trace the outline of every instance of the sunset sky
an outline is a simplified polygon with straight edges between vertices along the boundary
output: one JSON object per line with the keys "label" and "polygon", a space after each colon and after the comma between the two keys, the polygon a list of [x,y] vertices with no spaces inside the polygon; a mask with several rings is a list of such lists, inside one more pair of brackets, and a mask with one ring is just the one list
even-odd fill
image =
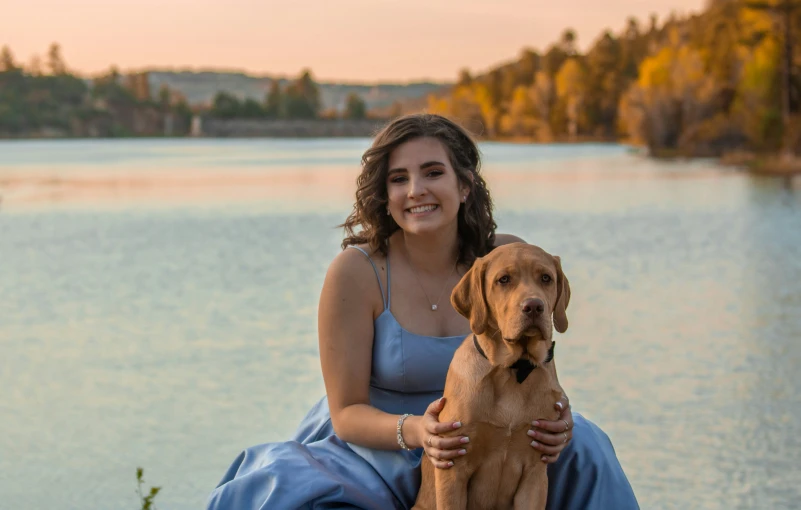
{"label": "sunset sky", "polygon": [[515,58],[523,47],[542,49],[557,39],[567,26],[576,29],[581,49],[589,45],[604,29],[621,30],[628,16],[636,16],[644,27],[652,11],[664,19],[670,12],[685,13],[700,10],[704,0],[576,0],[558,1],[506,0],[226,0],[24,0],[0,0],[0,46],[8,45],[19,62],[26,63],[36,54],[43,56],[51,42],[60,42],[67,67],[86,75],[108,69],[112,63],[124,71],[149,67],[240,70],[255,74],[294,75],[305,66],[311,69],[318,80],[373,81],[454,80],[462,67],[478,73],[500,62]]}

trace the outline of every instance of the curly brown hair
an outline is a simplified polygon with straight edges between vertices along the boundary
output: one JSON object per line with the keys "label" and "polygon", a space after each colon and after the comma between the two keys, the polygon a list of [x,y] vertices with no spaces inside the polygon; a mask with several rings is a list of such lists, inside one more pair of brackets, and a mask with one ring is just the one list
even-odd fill
{"label": "curly brown hair", "polygon": [[424,137],[432,137],[438,139],[448,151],[451,163],[461,184],[470,189],[467,200],[460,208],[458,216],[459,263],[471,265],[475,259],[488,253],[494,245],[496,224],[492,215],[493,204],[485,182],[480,173],[481,157],[476,145],[468,131],[446,117],[430,114],[413,114],[400,117],[389,122],[375,137],[372,145],[362,156],[362,171],[357,180],[356,200],[351,213],[341,226],[347,232],[342,244],[343,249],[350,245],[365,244],[387,256],[389,237],[400,228],[390,215],[385,214],[388,201],[386,184],[389,156],[396,147],[413,139]]}

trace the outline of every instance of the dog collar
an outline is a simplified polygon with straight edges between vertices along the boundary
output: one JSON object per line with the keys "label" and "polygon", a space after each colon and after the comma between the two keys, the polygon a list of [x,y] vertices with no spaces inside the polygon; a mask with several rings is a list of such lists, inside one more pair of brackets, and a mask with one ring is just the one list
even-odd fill
{"label": "dog collar", "polygon": [[[520,358],[514,364],[509,367],[511,369],[516,369],[516,379],[518,383],[522,383],[533,370],[537,368],[537,364],[533,363],[529,360]],[[481,356],[488,360],[488,358],[478,342],[475,334],[473,334],[473,340],[475,348]],[[554,358],[554,353],[555,341],[553,341],[547,357],[544,361],[544,363],[549,363]]]}

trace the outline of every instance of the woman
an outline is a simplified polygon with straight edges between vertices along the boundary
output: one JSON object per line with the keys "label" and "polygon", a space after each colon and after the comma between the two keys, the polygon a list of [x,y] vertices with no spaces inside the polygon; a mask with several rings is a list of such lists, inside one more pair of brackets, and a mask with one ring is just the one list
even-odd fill
{"label": "woman", "polygon": [[[479,150],[466,131],[441,116],[422,114],[398,118],[383,129],[363,156],[354,209],[344,224],[347,234],[342,251],[329,266],[319,304],[319,350],[327,395],[309,412],[291,441],[252,447],[239,455],[209,499],[210,510],[325,508],[405,509],[413,506],[420,483],[420,462],[433,462],[438,469],[450,469],[465,452],[468,437],[443,438],[437,434],[460,427],[459,423],[438,423],[445,378],[454,351],[469,332],[468,321],[450,306],[450,292],[475,259],[502,244],[521,240],[511,235],[495,234],[491,198],[481,175]],[[556,405],[561,414],[558,421],[535,420],[529,433],[543,461],[550,464],[548,508],[597,508],[623,510],[639,507],[606,434],[579,415],[573,416],[566,397]]]}

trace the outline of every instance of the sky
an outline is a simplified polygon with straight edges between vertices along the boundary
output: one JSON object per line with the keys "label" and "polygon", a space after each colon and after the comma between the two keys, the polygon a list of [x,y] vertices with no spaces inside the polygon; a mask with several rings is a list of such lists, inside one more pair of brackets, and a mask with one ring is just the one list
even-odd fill
{"label": "sky", "polygon": [[281,0],[0,0],[0,46],[8,45],[19,63],[27,63],[36,55],[44,57],[51,42],[59,42],[68,68],[88,76],[117,66],[122,72],[150,68],[238,70],[254,74],[293,76],[308,67],[318,81],[374,82],[455,81],[461,68],[481,73],[497,64],[517,58],[523,48],[546,49],[569,26],[578,33],[579,47],[585,50],[606,28],[619,33],[628,17],[635,16],[646,26],[651,12],[665,19],[671,12],[688,13],[702,9],[702,0]]}

